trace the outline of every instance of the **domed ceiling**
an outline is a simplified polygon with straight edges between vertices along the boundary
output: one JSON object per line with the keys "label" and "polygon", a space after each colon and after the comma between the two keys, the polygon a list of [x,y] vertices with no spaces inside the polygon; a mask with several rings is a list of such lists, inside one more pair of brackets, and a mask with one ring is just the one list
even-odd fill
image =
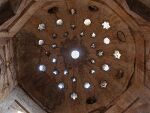
{"label": "domed ceiling", "polygon": [[[133,104],[140,99],[135,95],[137,91],[137,87],[141,88],[140,84],[143,84],[144,70],[144,47],[144,42],[139,31],[139,25],[120,7],[114,1],[110,2],[81,0],[71,1],[44,1],[32,2],[31,6],[18,22],[16,26],[21,28],[13,38],[13,44],[15,56],[17,75],[17,79],[20,86],[40,105],[49,113],[102,113],[106,112],[111,113],[125,113],[123,108],[121,108],[114,110],[117,105],[127,107]],[[115,103],[123,96],[124,106],[121,102]],[[109,112],[110,107],[115,112]],[[126,97],[132,96],[134,97],[132,99]],[[148,108],[143,109],[144,110],[148,111]],[[149,102],[145,104],[149,106]]]}

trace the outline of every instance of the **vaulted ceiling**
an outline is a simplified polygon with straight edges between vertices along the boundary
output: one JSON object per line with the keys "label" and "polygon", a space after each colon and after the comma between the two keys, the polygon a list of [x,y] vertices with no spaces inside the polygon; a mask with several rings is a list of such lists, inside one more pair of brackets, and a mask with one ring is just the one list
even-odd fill
{"label": "vaulted ceiling", "polygon": [[127,113],[148,112],[150,111],[150,97],[149,93],[150,67],[150,41],[149,36],[150,26],[150,12],[149,1],[121,0],[69,0],[62,0],[56,1],[42,0],[16,0],[14,1],[4,0],[0,2],[0,19],[0,37],[1,49],[0,50],[1,60],[0,64],[3,77],[7,76],[7,88],[9,89],[5,95],[7,95],[17,83],[28,95],[48,113]]}

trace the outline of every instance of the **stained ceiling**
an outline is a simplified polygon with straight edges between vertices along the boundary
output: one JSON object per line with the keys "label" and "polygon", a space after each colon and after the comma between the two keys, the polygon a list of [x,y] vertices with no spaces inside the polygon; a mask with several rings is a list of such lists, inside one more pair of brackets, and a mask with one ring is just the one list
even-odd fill
{"label": "stained ceiling", "polygon": [[[65,1],[31,1],[22,0],[13,2],[8,0],[0,3],[2,7],[0,10],[2,14],[0,22],[1,24],[0,28],[1,32],[0,36],[2,41],[6,38],[1,48],[5,47],[5,51],[2,48],[3,54],[2,59],[5,59],[5,52],[8,54],[13,51],[10,58],[9,57],[1,63],[2,71],[3,73],[5,63],[8,59],[13,69],[8,66],[10,70],[15,70],[15,77],[20,87],[39,105],[48,113],[117,113],[125,113],[148,112],[150,107],[149,98],[149,52],[149,39],[147,38],[149,35],[149,8],[144,2],[140,5],[141,2],[129,1],[106,1],[100,0],[96,1],[87,0]],[[133,2],[137,4],[134,8]],[[5,7],[9,5],[10,10]],[[142,10],[140,10],[141,7],[146,7]],[[131,10],[135,12],[134,14]]]}

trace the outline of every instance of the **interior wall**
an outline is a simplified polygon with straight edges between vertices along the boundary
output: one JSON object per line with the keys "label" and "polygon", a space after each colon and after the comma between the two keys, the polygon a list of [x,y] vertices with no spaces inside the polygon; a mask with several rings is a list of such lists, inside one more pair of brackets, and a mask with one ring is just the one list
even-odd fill
{"label": "interior wall", "polygon": [[0,100],[1,100],[5,99],[16,85],[17,84],[16,79],[16,73],[14,68],[13,55],[14,57],[13,53],[12,46],[12,41],[10,40],[11,41],[4,40],[0,40]]}
{"label": "interior wall", "polygon": [[17,87],[16,87],[5,100],[0,102],[0,113],[47,113],[41,109],[31,98],[26,95],[26,94],[21,88]]}

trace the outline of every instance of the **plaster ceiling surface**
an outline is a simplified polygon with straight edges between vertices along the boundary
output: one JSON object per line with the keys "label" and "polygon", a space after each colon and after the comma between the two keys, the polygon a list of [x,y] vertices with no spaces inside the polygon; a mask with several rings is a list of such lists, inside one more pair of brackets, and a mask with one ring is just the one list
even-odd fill
{"label": "plaster ceiling surface", "polygon": [[48,113],[137,113],[137,111],[144,112],[149,112],[149,84],[148,86],[149,79],[147,67],[145,65],[146,55],[148,59],[149,52],[145,53],[149,43],[145,43],[146,37],[150,34],[144,35],[140,32],[148,33],[149,27],[145,27],[141,30],[140,26],[123,8],[119,6],[118,2],[112,0],[110,1],[97,0],[93,1],[88,0],[64,1],[66,0],[58,1],[50,1],[46,0],[42,1],[31,1],[28,7],[15,23],[8,28],[9,34],[3,32],[2,36],[11,36],[11,40],[13,44],[15,66],[18,84]]}

